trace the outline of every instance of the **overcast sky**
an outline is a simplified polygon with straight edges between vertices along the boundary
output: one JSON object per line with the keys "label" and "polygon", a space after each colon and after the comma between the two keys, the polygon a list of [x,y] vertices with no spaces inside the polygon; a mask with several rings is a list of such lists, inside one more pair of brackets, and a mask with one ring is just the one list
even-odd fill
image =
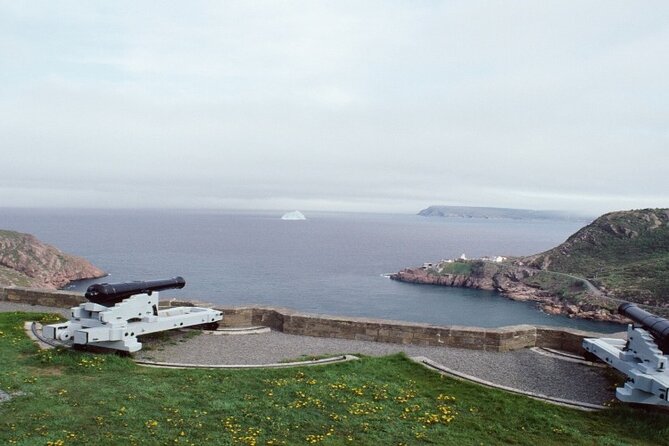
{"label": "overcast sky", "polygon": [[440,204],[570,210],[590,213],[645,207],[669,207],[669,2],[663,1],[379,1],[226,2],[168,1],[0,1],[0,206],[233,208],[413,212],[432,204]]}

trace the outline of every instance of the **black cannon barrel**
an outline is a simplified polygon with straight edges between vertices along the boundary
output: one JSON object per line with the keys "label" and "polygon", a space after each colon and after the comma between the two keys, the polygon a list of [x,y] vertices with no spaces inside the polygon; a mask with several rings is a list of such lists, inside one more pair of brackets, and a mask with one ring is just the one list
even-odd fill
{"label": "black cannon barrel", "polygon": [[640,308],[636,305],[631,303],[623,303],[618,307],[618,312],[640,325],[653,336],[660,349],[665,354],[669,354],[669,320],[652,314]]}
{"label": "black cannon barrel", "polygon": [[145,293],[150,294],[155,291],[159,291],[168,289],[183,288],[186,283],[183,277],[178,276],[173,278],[167,279],[147,281],[139,281],[110,284],[106,283],[94,284],[88,287],[85,296],[91,302],[106,306],[112,306],[133,295]]}

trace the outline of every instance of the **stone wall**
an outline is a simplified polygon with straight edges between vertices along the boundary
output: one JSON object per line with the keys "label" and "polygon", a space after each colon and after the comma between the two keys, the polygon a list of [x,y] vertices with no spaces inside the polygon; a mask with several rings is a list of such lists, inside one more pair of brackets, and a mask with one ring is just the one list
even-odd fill
{"label": "stone wall", "polygon": [[408,322],[337,316],[306,314],[289,309],[265,307],[218,307],[224,314],[223,325],[227,327],[268,326],[275,330],[290,334],[321,337],[326,337],[429,346],[442,346],[503,352],[538,346],[562,350],[575,353],[583,353],[581,345],[583,339],[587,337],[601,337],[601,334],[556,327],[520,325],[497,328],[485,328],[454,326],[439,326]]}
{"label": "stone wall", "polygon": [[[574,330],[563,328],[539,326],[536,333],[536,346],[561,350],[581,354],[585,353],[581,345],[584,338],[593,337],[602,337],[603,335],[599,333],[594,333],[578,330]],[[615,334],[607,334],[606,337],[618,337],[626,339],[625,328],[621,324],[621,333]]]}
{"label": "stone wall", "polygon": [[[258,306],[246,307],[218,307],[211,303],[192,301],[163,300],[160,307],[191,306],[201,306],[214,308],[224,313],[223,326],[230,327],[264,326],[289,334],[429,346],[441,346],[503,352],[538,346],[557,349],[576,353],[583,353],[581,344],[584,337],[601,337],[601,334],[561,328],[525,325],[510,326],[498,328],[484,328],[457,326],[443,326],[397,321],[363,318],[307,314],[284,308],[262,307]],[[86,301],[82,294],[62,291],[40,290],[13,287],[0,289],[0,300],[38,305],[69,308]]]}

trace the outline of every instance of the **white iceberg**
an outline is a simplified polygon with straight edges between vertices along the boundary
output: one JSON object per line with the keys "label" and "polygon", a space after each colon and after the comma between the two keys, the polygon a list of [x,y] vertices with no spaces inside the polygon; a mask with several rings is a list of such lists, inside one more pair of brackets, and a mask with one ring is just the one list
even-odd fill
{"label": "white iceberg", "polygon": [[281,218],[283,220],[306,220],[306,218],[301,212],[296,210],[296,211],[289,212],[284,214]]}

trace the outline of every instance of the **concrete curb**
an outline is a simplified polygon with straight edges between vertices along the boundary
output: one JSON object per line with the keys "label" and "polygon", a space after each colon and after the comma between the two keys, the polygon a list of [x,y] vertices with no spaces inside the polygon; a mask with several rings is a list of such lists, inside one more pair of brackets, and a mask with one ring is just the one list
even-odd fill
{"label": "concrete curb", "polygon": [[145,360],[133,360],[139,365],[149,367],[179,369],[252,369],[275,368],[285,368],[324,365],[345,362],[360,359],[353,355],[341,355],[333,357],[317,360],[313,360],[281,363],[259,364],[219,365],[191,364],[164,362],[157,362]]}
{"label": "concrete curb", "polygon": [[35,342],[41,350],[46,350],[56,347],[46,342],[36,334],[35,330],[39,330],[42,327],[40,323],[32,321],[25,321],[24,324],[24,330],[29,338]]}
{"label": "concrete curb", "polygon": [[605,368],[608,366],[606,364],[589,361],[568,353],[548,348],[534,347],[530,348],[530,350],[536,353],[552,358],[562,360],[568,362],[580,364],[588,366],[601,368]]}
{"label": "concrete curb", "polygon": [[187,328],[180,329],[180,331],[187,332],[198,331],[204,333],[202,334],[217,336],[226,336],[243,335],[268,333],[272,330],[268,327],[258,326],[252,327],[228,328],[219,328],[215,330],[202,330]]}

